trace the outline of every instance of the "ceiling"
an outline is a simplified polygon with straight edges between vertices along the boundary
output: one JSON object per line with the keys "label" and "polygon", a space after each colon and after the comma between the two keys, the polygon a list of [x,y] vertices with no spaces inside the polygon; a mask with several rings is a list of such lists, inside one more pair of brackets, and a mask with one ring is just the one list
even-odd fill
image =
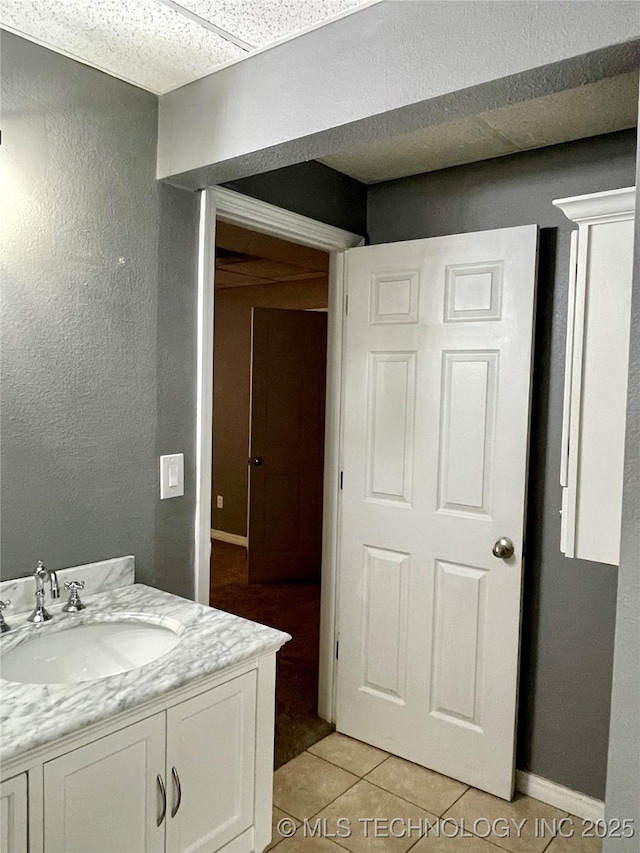
{"label": "ceiling", "polygon": [[218,290],[274,283],[310,281],[320,279],[327,280],[329,257],[325,252],[254,232],[220,221],[216,225],[216,263],[215,286]]}
{"label": "ceiling", "polygon": [[413,175],[587,137],[636,127],[638,115],[638,71],[600,80],[565,91],[527,100],[498,109],[430,126],[347,150],[322,158],[320,162],[367,184]]}
{"label": "ceiling", "polygon": [[[0,26],[50,48],[160,95],[316,26],[373,4],[376,0],[179,0],[0,0]],[[516,103],[503,108],[432,125],[335,153],[319,160],[323,163],[368,185],[384,181],[629,128],[637,125],[638,99],[638,72],[611,77],[553,94]]]}
{"label": "ceiling", "polygon": [[3,0],[0,4],[0,25],[8,30],[157,94],[163,94],[210,73],[225,64],[242,59],[285,39],[371,4],[360,0],[33,0],[32,0]]}

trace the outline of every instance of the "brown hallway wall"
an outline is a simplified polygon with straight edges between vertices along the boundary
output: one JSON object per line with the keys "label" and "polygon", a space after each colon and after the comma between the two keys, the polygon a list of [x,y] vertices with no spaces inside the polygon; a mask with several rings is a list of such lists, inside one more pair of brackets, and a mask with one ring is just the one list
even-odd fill
{"label": "brown hallway wall", "polygon": [[[251,348],[251,312],[253,307],[263,307],[297,309],[322,309],[328,306],[328,280],[325,275],[315,279],[216,290],[215,319],[213,460],[212,525],[215,529],[242,536],[246,536],[248,474],[247,467],[249,439]],[[216,495],[224,496],[224,508],[220,510],[216,508]]]}

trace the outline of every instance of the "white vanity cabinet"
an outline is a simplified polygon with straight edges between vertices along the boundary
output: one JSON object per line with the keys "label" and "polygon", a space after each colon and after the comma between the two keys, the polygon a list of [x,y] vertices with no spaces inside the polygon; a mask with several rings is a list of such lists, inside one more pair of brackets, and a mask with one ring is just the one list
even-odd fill
{"label": "white vanity cabinet", "polygon": [[561,469],[562,503],[561,548],[565,556],[618,565],[619,553],[623,478],[634,233],[635,187],[553,201],[578,228],[572,235],[566,358]]}
{"label": "white vanity cabinet", "polygon": [[44,764],[44,853],[110,853],[127,850],[133,853],[215,853],[253,825],[256,701],[256,670],[251,671],[194,698]]}
{"label": "white vanity cabinet", "polygon": [[[2,782],[2,853],[168,853],[261,853],[270,841],[271,829],[275,683],[275,650],[153,700],[138,708],[66,737],[12,761],[7,770],[17,768],[27,770]],[[27,804],[29,813],[27,846]]]}
{"label": "white vanity cabinet", "polygon": [[27,821],[27,773],[22,773],[0,783],[0,853],[27,853],[28,826]]}

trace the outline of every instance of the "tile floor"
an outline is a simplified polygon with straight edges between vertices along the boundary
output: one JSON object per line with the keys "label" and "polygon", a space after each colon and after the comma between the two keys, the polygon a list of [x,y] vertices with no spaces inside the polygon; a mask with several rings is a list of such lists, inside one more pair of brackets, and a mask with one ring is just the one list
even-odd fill
{"label": "tile floor", "polygon": [[[536,819],[551,822],[572,816],[539,801],[520,794],[510,803],[335,732],[277,770],[274,777],[273,841],[269,849],[281,853],[387,853],[498,853],[601,853],[601,840],[582,837],[583,823],[578,817],[564,823],[565,833],[573,825],[576,833],[570,838],[543,836],[536,829]],[[431,830],[421,837],[419,829],[435,824],[438,818],[450,820],[442,823],[440,838]],[[283,830],[295,834],[285,838],[278,831],[279,823]],[[312,828],[319,829],[315,836],[310,833]],[[377,826],[372,821],[376,818],[381,819]],[[489,835],[491,825],[497,830]]]}

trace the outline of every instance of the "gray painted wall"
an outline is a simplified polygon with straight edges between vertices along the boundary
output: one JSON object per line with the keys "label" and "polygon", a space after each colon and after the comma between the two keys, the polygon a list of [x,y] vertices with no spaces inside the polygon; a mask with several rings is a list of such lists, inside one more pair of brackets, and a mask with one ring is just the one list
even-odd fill
{"label": "gray painted wall", "polygon": [[[631,336],[623,508],[621,554],[619,571],[611,720],[606,800],[606,818],[631,819],[635,821],[635,836],[627,840],[607,839],[604,844],[605,853],[635,853],[640,843],[638,836],[640,829],[640,666],[638,661],[640,645],[640,216],[636,215],[635,227],[634,287],[632,305]],[[636,211],[640,211],[640,192],[636,193]],[[640,189],[640,164],[639,160],[636,187]]]}
{"label": "gray painted wall", "polygon": [[225,184],[228,188],[294,212],[360,235],[366,235],[367,187],[358,181],[315,161],[310,161],[248,177]]}
{"label": "gray painted wall", "polygon": [[[197,196],[155,182],[157,97],[8,33],[1,33],[3,130],[0,159],[5,197],[3,220],[1,425],[2,435],[2,505],[1,576],[6,579],[29,574],[39,557],[54,569],[134,553],[139,580],[185,595],[192,594],[191,545],[194,509],[195,255]],[[186,457],[186,496],[161,503],[158,498],[158,454],[181,451]]]}
{"label": "gray painted wall", "polygon": [[523,648],[517,766],[602,800],[605,789],[616,600],[617,572],[614,567],[564,558],[559,549],[561,491],[559,481],[570,223],[550,202],[557,198],[633,185],[635,178],[635,131],[629,131],[381,184],[370,188],[368,226],[371,243],[384,242],[535,223],[541,227],[540,270],[536,338],[524,607]]}
{"label": "gray painted wall", "polygon": [[[552,0],[518,3],[433,0],[426,2],[396,0],[368,8],[219,71],[161,97],[157,173],[183,186],[202,187],[317,158],[380,138],[568,88],[637,67],[638,51],[607,49],[640,38],[640,20],[635,3],[594,0],[559,2]],[[286,79],[286,99],[281,87]]]}

